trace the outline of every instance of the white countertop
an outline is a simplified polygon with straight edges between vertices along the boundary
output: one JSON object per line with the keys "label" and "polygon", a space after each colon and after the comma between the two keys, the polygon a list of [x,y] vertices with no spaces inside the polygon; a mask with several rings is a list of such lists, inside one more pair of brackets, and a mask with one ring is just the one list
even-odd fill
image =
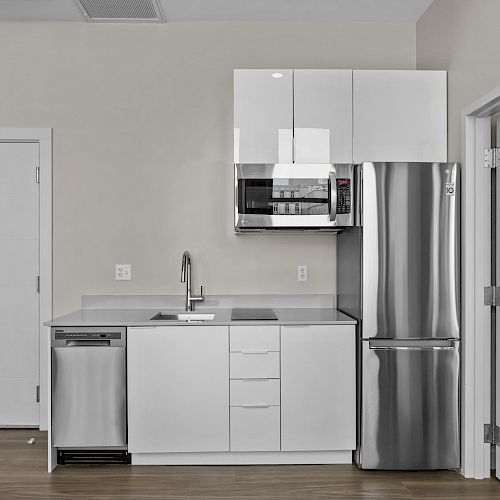
{"label": "white countertop", "polygon": [[[292,324],[357,324],[356,320],[333,308],[274,308],[278,321],[231,321],[231,309],[215,309],[211,310],[201,309],[197,312],[204,313],[211,312],[215,314],[214,320],[200,322],[186,321],[170,321],[161,320],[151,321],[150,319],[161,311],[157,309],[82,309],[56,318],[46,323],[47,326],[134,326],[185,325],[220,325],[277,324],[283,325]],[[173,314],[186,312],[178,309],[160,309],[163,314]]]}

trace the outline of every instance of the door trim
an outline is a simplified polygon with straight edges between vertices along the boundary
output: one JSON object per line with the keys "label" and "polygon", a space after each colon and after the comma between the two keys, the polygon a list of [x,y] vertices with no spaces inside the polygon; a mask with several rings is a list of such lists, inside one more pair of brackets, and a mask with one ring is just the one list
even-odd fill
{"label": "door trim", "polygon": [[0,128],[0,143],[38,143],[39,147],[40,188],[39,193],[39,228],[40,290],[39,305],[40,309],[39,322],[39,377],[40,391],[39,424],[40,430],[48,430],[48,411],[50,403],[50,394],[48,382],[48,363],[50,328],[42,324],[52,319],[52,128]]}
{"label": "door trim", "polygon": [[500,112],[500,86],[462,110],[462,163],[463,185],[462,238],[462,335],[463,345],[461,394],[462,398],[461,410],[462,422],[462,461],[461,472],[465,477],[480,479],[491,477],[490,445],[484,443],[484,424],[489,423],[490,413],[490,310],[484,305],[483,288],[490,283],[490,169],[484,168],[484,149],[491,147],[491,116]]}

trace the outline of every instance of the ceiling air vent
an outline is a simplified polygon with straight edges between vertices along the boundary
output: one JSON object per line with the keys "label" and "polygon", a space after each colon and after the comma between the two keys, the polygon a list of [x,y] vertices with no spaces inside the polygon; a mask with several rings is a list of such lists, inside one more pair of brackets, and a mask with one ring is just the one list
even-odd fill
{"label": "ceiling air vent", "polygon": [[75,0],[87,20],[91,22],[164,22],[162,11],[158,0]]}

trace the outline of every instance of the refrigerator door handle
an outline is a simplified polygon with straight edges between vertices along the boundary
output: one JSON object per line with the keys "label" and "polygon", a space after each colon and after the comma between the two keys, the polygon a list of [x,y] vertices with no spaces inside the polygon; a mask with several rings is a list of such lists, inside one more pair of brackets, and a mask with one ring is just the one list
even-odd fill
{"label": "refrigerator door handle", "polygon": [[332,171],[329,175],[330,187],[330,221],[335,221],[337,213],[337,183],[336,172]]}
{"label": "refrigerator door handle", "polygon": [[369,349],[374,350],[452,350],[456,348],[455,344],[453,344],[459,340],[439,340],[433,339],[425,341],[421,340],[392,340],[390,341],[378,339],[371,339],[369,342]]}

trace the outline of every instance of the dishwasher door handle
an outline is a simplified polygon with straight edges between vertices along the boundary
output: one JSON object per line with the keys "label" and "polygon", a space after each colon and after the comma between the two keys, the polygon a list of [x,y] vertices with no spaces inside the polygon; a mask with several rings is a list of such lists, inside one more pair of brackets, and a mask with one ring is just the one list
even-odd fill
{"label": "dishwasher door handle", "polygon": [[105,347],[106,346],[110,347],[110,340],[67,340],[66,342],[66,346],[69,347],[82,347],[101,346]]}

